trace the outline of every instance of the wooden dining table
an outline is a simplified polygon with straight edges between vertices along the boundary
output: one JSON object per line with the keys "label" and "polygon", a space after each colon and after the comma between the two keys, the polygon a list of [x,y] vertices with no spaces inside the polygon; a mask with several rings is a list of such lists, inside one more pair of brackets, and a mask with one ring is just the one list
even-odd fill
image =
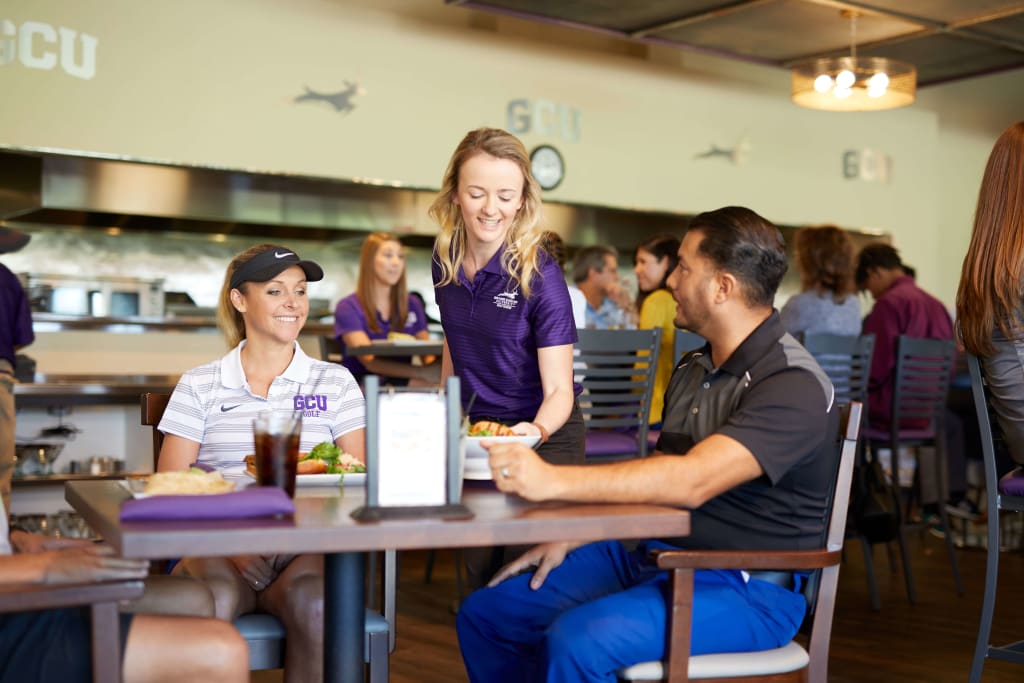
{"label": "wooden dining table", "polygon": [[65,497],[100,536],[126,558],[161,559],[185,556],[222,556],[271,553],[323,553],[325,557],[324,622],[324,680],[333,683],[363,680],[363,648],[365,608],[365,554],[370,551],[529,544],[556,541],[588,541],[689,535],[689,512],[668,506],[632,504],[533,503],[496,491],[489,482],[467,483],[461,501],[474,515],[466,519],[443,519],[421,516],[365,522],[355,521],[350,514],[366,502],[363,487],[299,487],[295,499],[295,516],[275,519],[120,522],[120,506],[131,494],[116,481],[77,481],[66,484]]}

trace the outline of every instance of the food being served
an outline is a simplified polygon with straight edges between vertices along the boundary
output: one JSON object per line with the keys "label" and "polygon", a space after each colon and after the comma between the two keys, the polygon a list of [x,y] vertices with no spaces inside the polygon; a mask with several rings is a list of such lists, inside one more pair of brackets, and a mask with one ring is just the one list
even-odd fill
{"label": "food being served", "polygon": [[[330,474],[363,473],[367,471],[364,464],[353,456],[343,451],[333,443],[325,441],[317,445],[308,453],[300,452],[296,471],[297,475],[320,474]],[[251,475],[256,476],[256,464],[254,455],[247,455],[245,459],[246,469]]]}
{"label": "food being served", "polygon": [[186,471],[157,472],[148,477],[143,493],[147,495],[217,494],[233,491],[235,486],[233,482],[226,481],[218,471],[209,472],[198,468],[192,468]]}
{"label": "food being served", "polygon": [[497,422],[484,420],[476,422],[471,425],[468,431],[468,435],[472,437],[505,436],[516,436],[509,426]]}

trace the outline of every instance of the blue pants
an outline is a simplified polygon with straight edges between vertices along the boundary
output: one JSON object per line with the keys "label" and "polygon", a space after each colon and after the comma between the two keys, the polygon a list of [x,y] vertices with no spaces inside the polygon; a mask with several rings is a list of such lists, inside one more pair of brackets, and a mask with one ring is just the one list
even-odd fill
{"label": "blue pants", "polygon": [[[462,655],[471,681],[483,683],[545,681],[549,682],[616,681],[615,672],[624,666],[664,658],[665,648],[669,573],[657,569],[646,556],[650,548],[667,547],[654,541],[631,552],[616,540],[586,545],[569,554],[561,566],[551,572],[539,590],[529,588],[530,573],[522,574],[493,587],[475,591],[462,603],[457,619],[457,631]],[[790,641],[797,632],[807,608],[803,594],[760,580],[745,581],[740,571],[707,570],[695,572],[691,649],[694,654],[749,651],[776,648]]]}

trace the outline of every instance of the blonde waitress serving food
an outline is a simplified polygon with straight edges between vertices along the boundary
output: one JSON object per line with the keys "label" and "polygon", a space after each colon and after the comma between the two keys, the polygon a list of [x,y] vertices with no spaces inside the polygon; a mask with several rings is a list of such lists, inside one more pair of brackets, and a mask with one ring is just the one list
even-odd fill
{"label": "blonde waitress serving food", "polygon": [[[309,358],[296,341],[308,315],[307,283],[322,280],[324,271],[315,263],[301,259],[294,251],[280,245],[262,244],[236,255],[227,268],[218,308],[218,321],[232,350],[223,358],[186,372],[179,381],[158,428],[165,434],[157,468],[161,471],[187,470],[196,461],[214,467],[225,474],[242,474],[245,456],[253,452],[252,418],[266,409],[302,410],[303,419],[300,451],[307,452],[327,440],[360,461],[364,461],[365,401],[351,373],[339,365]],[[223,558],[184,557],[173,571],[206,580],[214,595],[217,616],[228,621],[245,612],[264,611],[279,617],[286,630],[285,680],[292,683],[320,680],[322,672],[322,624],[323,556],[254,555]]]}
{"label": "blonde waitress serving food", "polygon": [[[577,335],[567,284],[559,264],[539,247],[542,239],[540,187],[531,174],[529,157],[521,141],[500,129],[482,128],[469,132],[456,148],[443,177],[441,191],[429,210],[440,229],[434,248],[433,279],[445,337],[442,364],[442,381],[453,374],[460,377],[464,409],[469,409],[471,422],[486,420],[506,424],[515,434],[541,437],[536,450],[548,462],[563,464],[584,462],[584,425],[576,400],[580,387],[573,382],[572,354]],[[475,567],[466,553],[470,584],[477,585],[489,578],[497,562]],[[495,476],[515,477],[515,472],[500,471]]]}

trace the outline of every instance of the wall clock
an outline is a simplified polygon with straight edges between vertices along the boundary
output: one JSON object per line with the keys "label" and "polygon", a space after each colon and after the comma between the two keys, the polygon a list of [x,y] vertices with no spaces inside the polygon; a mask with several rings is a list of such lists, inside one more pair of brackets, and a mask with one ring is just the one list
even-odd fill
{"label": "wall clock", "polygon": [[549,190],[556,188],[563,180],[565,172],[564,160],[558,150],[549,145],[540,145],[530,152],[531,170],[542,189]]}

